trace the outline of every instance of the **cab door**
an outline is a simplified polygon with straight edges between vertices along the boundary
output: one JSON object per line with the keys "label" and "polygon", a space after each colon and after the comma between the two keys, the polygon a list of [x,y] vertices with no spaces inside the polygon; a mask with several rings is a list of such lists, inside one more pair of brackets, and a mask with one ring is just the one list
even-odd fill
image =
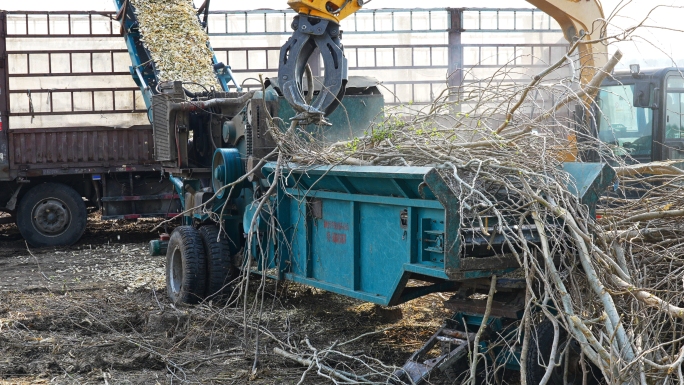
{"label": "cab door", "polygon": [[661,104],[664,106],[664,118],[661,131],[663,147],[661,151],[663,160],[684,159],[684,78],[677,72],[669,72],[666,78],[665,85],[666,87],[664,99]]}

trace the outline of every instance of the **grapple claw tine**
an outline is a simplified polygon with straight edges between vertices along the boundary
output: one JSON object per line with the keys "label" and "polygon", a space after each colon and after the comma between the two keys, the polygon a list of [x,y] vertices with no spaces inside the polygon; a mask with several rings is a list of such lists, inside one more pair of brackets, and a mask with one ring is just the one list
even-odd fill
{"label": "grapple claw tine", "polygon": [[[300,114],[327,116],[338,106],[344,94],[347,81],[347,63],[343,50],[339,25],[331,21],[312,16],[298,15],[293,21],[292,26],[295,32],[281,48],[279,62],[278,81],[284,96],[293,109]],[[308,105],[302,93],[303,87],[303,80],[306,64],[317,47],[321,53],[326,70],[323,83],[319,93]]]}

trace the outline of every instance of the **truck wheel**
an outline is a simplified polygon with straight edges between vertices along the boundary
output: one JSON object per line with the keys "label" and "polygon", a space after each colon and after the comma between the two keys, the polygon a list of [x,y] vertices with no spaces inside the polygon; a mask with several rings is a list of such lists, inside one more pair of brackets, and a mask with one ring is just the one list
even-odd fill
{"label": "truck wheel", "polygon": [[[581,361],[582,357],[580,344],[573,339],[569,338],[567,331],[559,325],[559,337],[555,363],[561,362],[553,371],[548,382],[549,385],[582,384],[584,375]],[[527,384],[539,384],[544,376],[551,352],[554,336],[553,323],[547,319],[538,325],[530,340],[527,358]],[[599,368],[584,356],[584,367],[587,372],[586,385],[598,385],[602,383],[602,374]],[[567,382],[564,382],[564,371],[567,361],[568,375]]]}
{"label": "truck wheel", "polygon": [[67,185],[55,183],[44,183],[31,188],[21,199],[17,208],[17,226],[24,239],[31,245],[37,247],[71,245],[78,241],[85,231],[87,219],[87,213],[85,204],[81,196],[73,189]]}
{"label": "truck wheel", "polygon": [[167,250],[166,279],[167,293],[173,304],[196,304],[204,298],[206,286],[206,270],[204,250],[201,237],[199,231],[189,225],[175,228],[170,238]]}
{"label": "truck wheel", "polygon": [[225,234],[220,234],[219,227],[212,225],[200,227],[200,232],[203,242],[207,268],[207,284],[206,293],[208,298],[214,296],[221,296],[227,293],[228,284],[237,276],[237,270],[231,263],[230,242]]}

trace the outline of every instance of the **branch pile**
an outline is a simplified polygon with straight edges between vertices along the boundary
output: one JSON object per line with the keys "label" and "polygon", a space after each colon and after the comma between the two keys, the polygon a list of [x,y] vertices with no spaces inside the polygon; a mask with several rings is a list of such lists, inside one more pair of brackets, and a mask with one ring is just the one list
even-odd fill
{"label": "branch pile", "polygon": [[[574,130],[572,119],[561,113],[563,107],[572,102],[580,103],[591,95],[620,58],[619,51],[584,89],[573,89],[566,79],[550,85],[535,81],[522,88],[491,81],[483,88],[464,93],[458,105],[446,93],[425,108],[386,113],[384,119],[364,135],[349,141],[330,143],[312,135],[294,122],[288,127],[281,122],[270,131],[278,143],[279,163],[292,162],[304,167],[323,164],[418,166],[437,166],[452,183],[452,190],[458,194],[463,228],[477,229],[485,234],[496,232],[503,235],[527,282],[525,314],[515,342],[522,350],[522,381],[533,364],[527,363],[525,354],[535,342],[534,331],[543,319],[553,324],[555,337],[551,362],[547,362],[544,382],[548,381],[571,348],[558,337],[565,331],[579,344],[588,369],[591,365],[601,372],[607,383],[684,383],[681,366],[684,359],[683,329],[684,303],[681,286],[684,282],[684,260],[680,241],[684,175],[670,163],[627,166],[624,159],[614,156],[608,146],[590,135]],[[599,210],[600,220],[572,193],[570,176],[561,169],[561,161],[571,153],[574,147],[582,154],[591,153],[616,166],[621,188],[615,192],[608,192]],[[532,243],[521,231],[526,226],[536,228],[542,242]],[[552,105],[540,104],[531,94],[553,94],[558,102]],[[489,382],[494,383],[503,368],[495,365],[486,369]],[[487,228],[484,217],[496,218],[499,226]],[[495,353],[491,350],[479,353],[480,359]],[[467,381],[475,381],[474,367]],[[657,176],[643,176],[647,172],[657,172]]]}

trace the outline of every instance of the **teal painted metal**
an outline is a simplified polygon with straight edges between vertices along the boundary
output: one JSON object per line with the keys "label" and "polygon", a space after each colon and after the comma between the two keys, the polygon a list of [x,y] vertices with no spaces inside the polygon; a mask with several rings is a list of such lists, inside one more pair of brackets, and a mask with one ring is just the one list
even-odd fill
{"label": "teal painted metal", "polygon": [[183,183],[184,185],[183,179],[172,176],[174,175],[169,175],[169,179],[170,181],[173,185],[179,197],[179,199],[181,203],[181,207],[182,207],[184,211],[186,206],[185,203],[185,199],[184,190]]}
{"label": "teal painted metal", "polygon": [[[292,173],[286,183],[290,188],[279,189],[277,200],[277,217],[282,230],[278,243],[281,278],[287,279],[368,301],[385,305],[402,302],[402,293],[409,278],[415,274],[404,269],[404,264],[423,266],[422,274],[444,279],[443,258],[439,253],[426,252],[426,241],[419,235],[422,231],[443,226],[444,217],[443,210],[428,189],[421,189],[425,174],[432,169],[417,167],[367,167],[341,166],[311,168],[304,170],[288,170]],[[267,165],[263,171],[267,175],[273,171],[273,165]],[[426,199],[421,198],[421,190],[425,190]]]}
{"label": "teal painted metal", "polygon": [[162,240],[156,239],[158,240],[151,240],[149,243],[149,250],[150,256],[165,256],[167,252],[168,245],[168,241],[166,240]]}
{"label": "teal painted metal", "polygon": [[[201,182],[196,179],[191,179],[179,178],[169,174],[169,179],[177,193],[182,207],[184,211],[186,210],[188,197],[185,193],[191,192],[190,193],[201,190]],[[181,219],[183,225],[192,225],[193,222],[191,214],[186,213]],[[191,204],[190,207],[194,207]]]}
{"label": "teal painted metal", "polygon": [[[496,255],[484,255],[473,246],[488,241],[496,247],[498,241],[503,248],[503,237],[485,239],[473,229],[460,229],[459,202],[441,171],[431,167],[327,166],[301,168],[289,164],[284,173],[288,178],[280,183],[275,204],[275,217],[281,229],[275,247],[269,253],[267,269],[278,269],[277,278],[290,280],[359,299],[387,306],[398,304],[428,293],[456,288],[458,282],[504,274],[515,269],[518,263]],[[573,191],[588,205],[595,205],[599,193],[611,183],[614,172],[608,166],[599,164],[565,165],[575,187]],[[406,287],[412,277],[436,283],[418,289]],[[261,171],[271,179],[276,165],[270,162]],[[538,237],[533,229],[528,229],[525,234],[531,242],[538,242]],[[247,210],[243,224],[255,215]],[[260,228],[267,221],[259,219]]]}
{"label": "teal painted metal", "polygon": [[613,168],[601,163],[588,163],[568,162],[563,164],[563,170],[569,174],[570,178],[568,185],[569,191],[580,198],[581,202],[589,207],[591,213],[595,214],[596,204],[605,191],[606,187],[612,185],[616,174]]}
{"label": "teal painted metal", "polygon": [[244,174],[244,170],[239,151],[234,148],[217,148],[214,153],[212,163],[212,187],[215,194],[216,204],[222,205],[224,202],[232,199],[239,195],[241,188],[239,185],[229,186],[237,181]]}

